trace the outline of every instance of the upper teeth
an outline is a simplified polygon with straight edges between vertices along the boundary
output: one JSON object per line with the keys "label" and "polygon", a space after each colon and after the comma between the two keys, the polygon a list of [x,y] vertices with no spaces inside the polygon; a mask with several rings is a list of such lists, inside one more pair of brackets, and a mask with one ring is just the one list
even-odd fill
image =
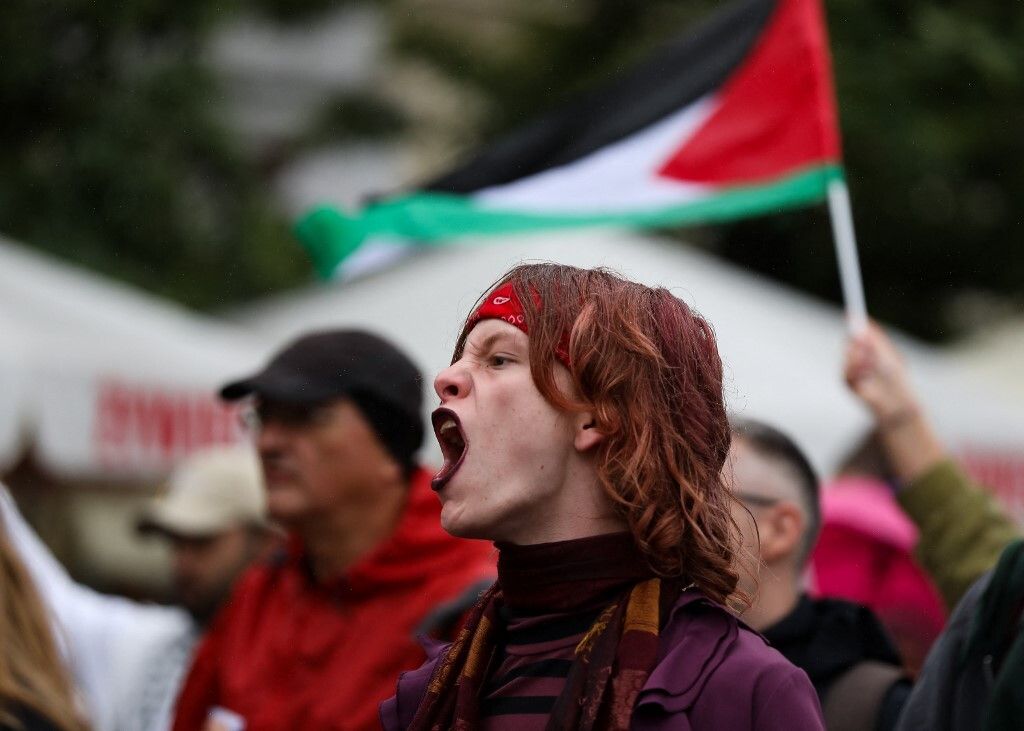
{"label": "upper teeth", "polygon": [[439,433],[443,433],[451,429],[457,428],[456,422],[452,419],[448,419],[448,420],[442,423],[439,429]]}

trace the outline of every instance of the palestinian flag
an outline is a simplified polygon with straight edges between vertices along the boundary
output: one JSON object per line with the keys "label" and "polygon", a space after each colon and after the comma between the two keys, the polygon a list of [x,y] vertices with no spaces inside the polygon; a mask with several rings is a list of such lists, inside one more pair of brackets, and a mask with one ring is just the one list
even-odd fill
{"label": "palestinian flag", "polygon": [[842,176],[840,144],[825,25],[820,0],[740,0],[725,7],[688,35],[671,43],[638,68],[605,87],[499,141],[462,166],[413,191],[378,200],[352,216],[327,206],[312,210],[296,227],[320,274],[328,276],[367,240],[429,244],[463,237],[596,225],[663,227],[712,222],[770,213],[823,200],[828,182]]}

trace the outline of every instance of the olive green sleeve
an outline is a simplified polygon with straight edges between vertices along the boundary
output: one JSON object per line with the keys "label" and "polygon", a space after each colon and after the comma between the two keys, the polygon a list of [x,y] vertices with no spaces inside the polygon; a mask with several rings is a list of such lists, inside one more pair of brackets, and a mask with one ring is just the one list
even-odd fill
{"label": "olive green sleeve", "polygon": [[962,596],[981,575],[993,568],[1006,545],[1021,535],[1020,530],[992,496],[975,483],[950,458],[940,462],[909,483],[897,496],[900,505],[919,528],[920,536],[915,553],[921,564],[935,582],[949,608],[954,608]]}

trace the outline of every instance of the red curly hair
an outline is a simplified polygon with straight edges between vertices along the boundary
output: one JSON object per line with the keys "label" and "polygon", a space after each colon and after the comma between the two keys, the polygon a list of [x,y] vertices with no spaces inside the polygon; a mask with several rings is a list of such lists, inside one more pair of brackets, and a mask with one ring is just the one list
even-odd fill
{"label": "red curly hair", "polygon": [[[631,282],[606,269],[583,269],[559,264],[533,264],[514,267],[484,293],[510,282],[523,306],[528,334],[532,377],[542,395],[558,409],[593,412],[597,428],[605,437],[596,450],[598,480],[654,570],[661,576],[683,578],[696,584],[708,597],[725,604],[736,594],[738,577],[735,565],[736,527],[730,511],[731,494],[720,473],[729,451],[731,435],[724,402],[722,364],[711,325],[667,290]],[[569,362],[578,400],[562,392],[555,382],[555,349],[569,332]],[[456,343],[455,360],[459,358],[474,321],[468,319]]]}

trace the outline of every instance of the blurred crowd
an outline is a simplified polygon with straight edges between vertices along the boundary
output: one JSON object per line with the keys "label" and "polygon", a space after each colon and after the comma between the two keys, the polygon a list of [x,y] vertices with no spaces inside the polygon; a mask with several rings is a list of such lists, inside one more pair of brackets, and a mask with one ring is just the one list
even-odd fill
{"label": "blurred crowd", "polygon": [[[553,345],[553,362],[579,390],[600,376],[580,365],[580,323],[572,319],[527,332],[513,293],[494,290],[468,320],[451,367],[434,382],[442,408],[429,426],[423,422],[423,376],[398,345],[371,333],[347,330],[313,332],[285,345],[262,368],[221,388],[221,398],[238,403],[252,444],[198,453],[177,467],[163,492],[138,519],[138,530],[167,542],[171,551],[176,606],[163,606],[102,594],[74,581],[27,524],[6,489],[0,500],[0,728],[125,731],[261,731],[266,729],[505,728],[738,728],[698,722],[731,658],[717,639],[690,687],[662,692],[657,711],[692,725],[659,725],[648,718],[659,669],[673,657],[676,613],[694,617],[686,631],[706,638],[718,626],[751,656],[750,689],[738,684],[733,704],[753,706],[749,728],[904,729],[1006,729],[1016,727],[1024,699],[1024,642],[1018,634],[1024,601],[1024,556],[1018,528],[986,490],[968,477],[937,437],[896,346],[875,324],[851,336],[837,375],[872,416],[873,427],[833,477],[818,476],[799,444],[772,424],[732,415],[721,470],[679,501],[685,538],[702,529],[714,547],[714,531],[693,518],[705,503],[728,505],[735,536],[721,552],[737,579],[720,598],[687,553],[680,569],[661,566],[652,575],[624,559],[636,551],[650,559],[663,534],[646,526],[664,513],[640,487],[599,521],[575,492],[572,502],[524,486],[552,462],[538,459],[495,460],[479,484],[499,486],[473,503],[456,492],[455,474],[469,485],[472,449],[501,450],[495,437],[552,441],[532,391],[557,388],[533,361],[537,339]],[[493,420],[475,432],[459,421],[458,402],[503,368],[528,341],[531,385],[492,391]],[[562,561],[580,548],[552,540],[531,546],[538,514],[532,506],[543,499],[544,511],[573,513],[568,525],[593,525],[586,540],[626,534],[628,544],[588,543],[573,564]],[[512,324],[523,342],[471,372],[472,355],[486,323]],[[598,449],[628,384],[574,431],[574,456]],[[779,710],[756,685],[800,668]],[[439,474],[416,459],[431,425],[446,458]],[[431,672],[419,695],[395,693],[400,676],[426,663]],[[656,444],[644,444],[652,456],[622,457],[628,479],[662,458]],[[547,398],[552,409],[578,420],[579,403]],[[654,646],[650,642],[635,611],[654,611]],[[656,575],[663,583],[650,602],[636,591]],[[680,389],[676,411],[694,410],[694,393]],[[550,575],[581,571],[566,593]],[[603,641],[616,621],[622,624],[616,644]],[[618,380],[644,379],[644,370],[629,368]],[[690,466],[679,464],[679,483],[691,481]],[[628,357],[646,359],[656,339]],[[539,313],[525,304],[525,321],[538,323]],[[566,484],[582,469],[568,460]],[[613,342],[586,356],[599,362]],[[668,579],[679,580],[665,609]],[[679,644],[697,657],[703,644]],[[624,585],[628,602],[611,602]],[[691,436],[680,429],[680,455]]]}

